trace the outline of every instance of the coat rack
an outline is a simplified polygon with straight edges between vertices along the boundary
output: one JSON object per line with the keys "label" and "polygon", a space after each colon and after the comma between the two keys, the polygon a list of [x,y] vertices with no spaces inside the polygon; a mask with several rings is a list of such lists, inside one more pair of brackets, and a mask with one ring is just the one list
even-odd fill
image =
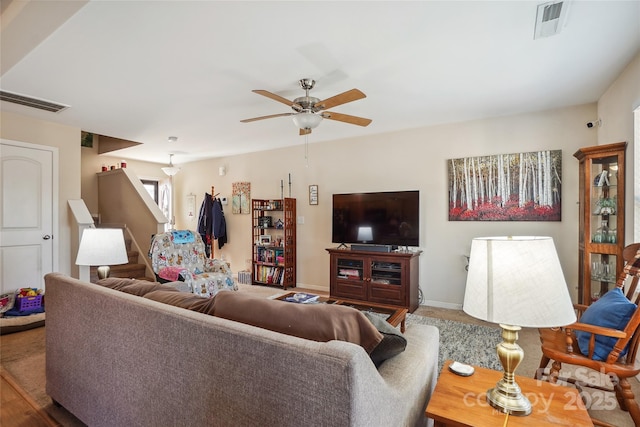
{"label": "coat rack", "polygon": [[[215,259],[214,253],[215,241],[213,238],[213,233],[212,236],[210,247],[210,259]],[[213,202],[218,194],[215,193],[215,187],[213,186],[211,186],[211,196],[212,202]]]}

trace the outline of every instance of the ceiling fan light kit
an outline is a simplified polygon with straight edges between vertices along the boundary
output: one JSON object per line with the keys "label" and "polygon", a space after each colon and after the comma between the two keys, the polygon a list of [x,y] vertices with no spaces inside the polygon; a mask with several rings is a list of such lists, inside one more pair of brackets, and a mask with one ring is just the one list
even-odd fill
{"label": "ceiling fan light kit", "polygon": [[271,92],[264,90],[253,90],[253,92],[267,97],[278,102],[285,104],[291,107],[295,111],[292,113],[283,113],[240,120],[244,123],[277,117],[288,116],[292,116],[293,122],[300,130],[300,135],[307,135],[325,119],[340,121],[361,126],[366,126],[371,123],[370,119],[326,111],[319,113],[321,111],[366,97],[366,95],[357,89],[353,89],[323,100],[309,96],[309,91],[315,86],[315,81],[311,79],[302,79],[298,81],[300,86],[305,92],[305,96],[297,98],[291,101]]}
{"label": "ceiling fan light kit", "polygon": [[311,112],[302,112],[293,116],[293,121],[296,126],[301,129],[313,129],[317,127],[321,122],[323,118],[321,115],[315,114]]}

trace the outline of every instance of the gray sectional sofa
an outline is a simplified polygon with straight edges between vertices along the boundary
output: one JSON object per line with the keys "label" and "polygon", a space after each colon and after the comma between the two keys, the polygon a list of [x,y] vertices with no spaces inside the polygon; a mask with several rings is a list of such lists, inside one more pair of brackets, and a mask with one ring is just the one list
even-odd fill
{"label": "gray sectional sofa", "polygon": [[386,361],[377,370],[363,347],[344,341],[316,342],[192,311],[74,279],[58,273],[45,275],[46,291],[46,390],[51,398],[90,426],[371,426],[409,426],[430,424],[423,414],[437,378],[438,329],[423,325],[408,325],[405,335],[408,343],[404,352]]}

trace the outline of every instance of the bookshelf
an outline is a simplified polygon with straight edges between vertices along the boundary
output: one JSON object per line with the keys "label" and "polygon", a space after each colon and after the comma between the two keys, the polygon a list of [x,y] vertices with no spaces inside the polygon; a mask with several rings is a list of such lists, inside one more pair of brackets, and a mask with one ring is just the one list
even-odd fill
{"label": "bookshelf", "polygon": [[284,289],[296,286],[296,199],[292,198],[282,199],[252,199],[252,284],[282,287]]}

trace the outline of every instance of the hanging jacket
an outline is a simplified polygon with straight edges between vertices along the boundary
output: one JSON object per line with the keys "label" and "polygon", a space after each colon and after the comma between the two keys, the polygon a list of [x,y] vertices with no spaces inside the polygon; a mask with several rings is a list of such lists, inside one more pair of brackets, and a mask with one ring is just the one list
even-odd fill
{"label": "hanging jacket", "polygon": [[198,217],[198,233],[200,234],[205,245],[206,256],[210,258],[213,227],[213,200],[210,194],[205,193]]}
{"label": "hanging jacket", "polygon": [[226,221],[224,216],[222,204],[220,199],[216,198],[213,202],[212,210],[213,224],[213,238],[218,241],[218,248],[221,249],[227,241]]}

